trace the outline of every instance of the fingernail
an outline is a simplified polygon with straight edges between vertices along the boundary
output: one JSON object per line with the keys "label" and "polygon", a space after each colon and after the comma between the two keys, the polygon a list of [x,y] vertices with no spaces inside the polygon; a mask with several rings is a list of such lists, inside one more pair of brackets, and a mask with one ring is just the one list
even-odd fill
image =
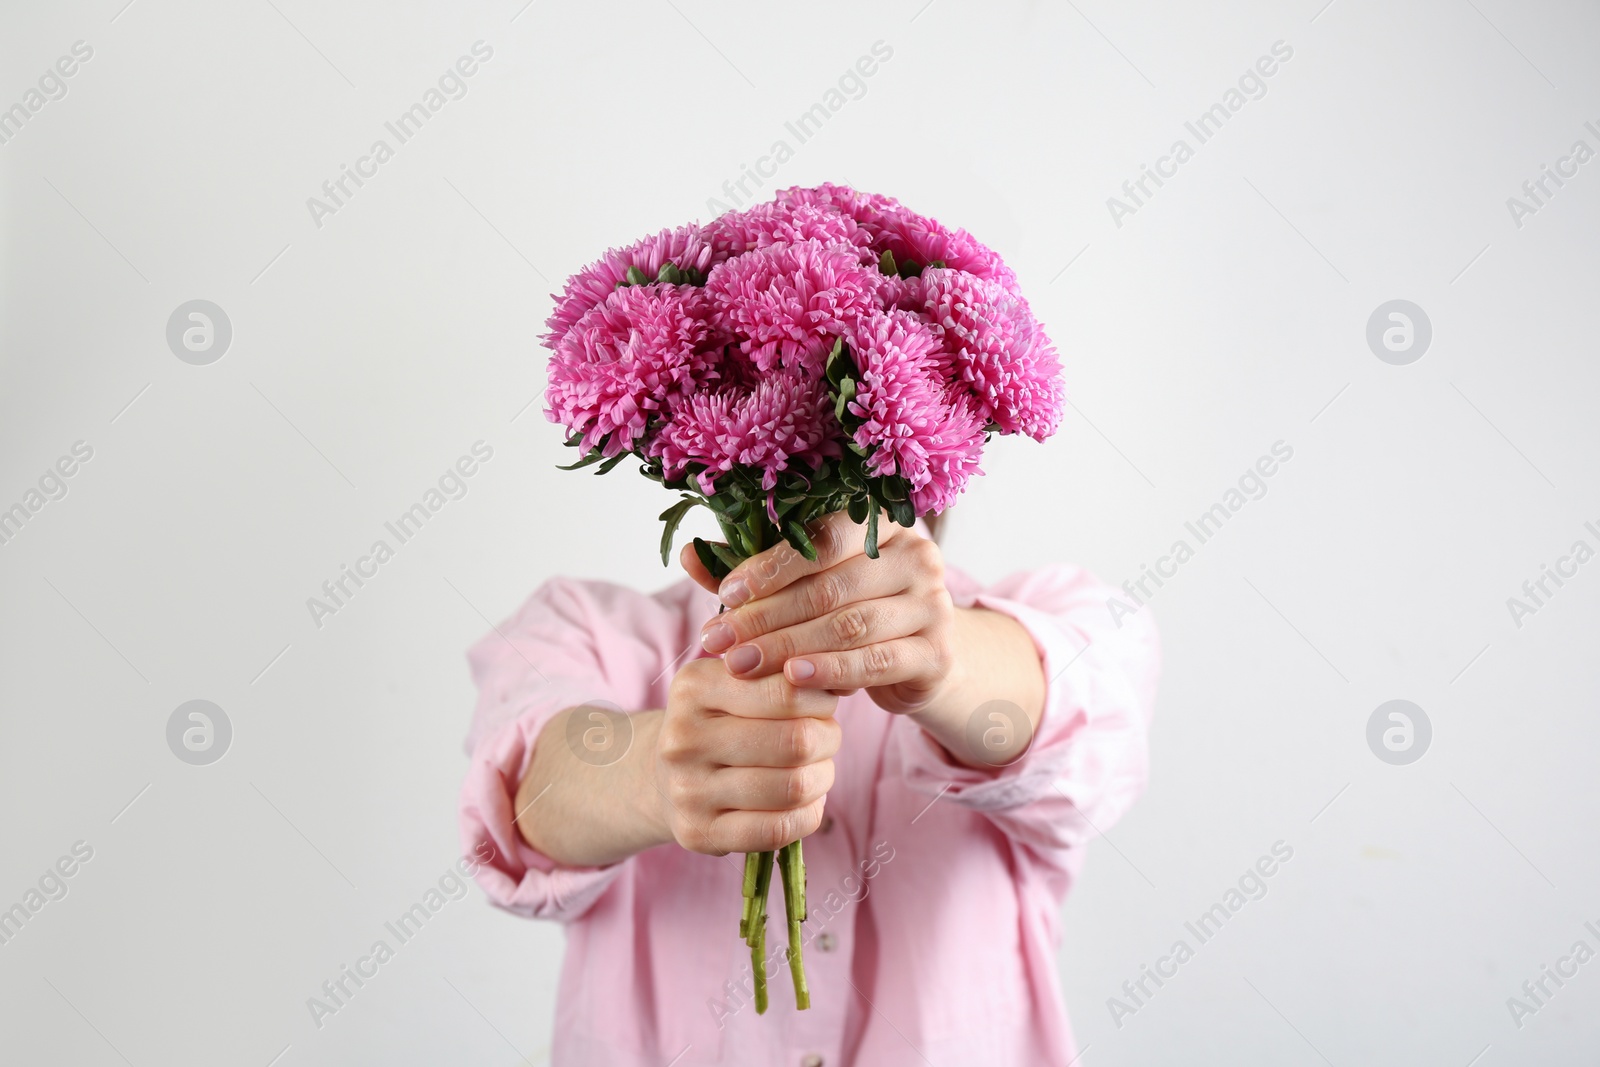
{"label": "fingernail", "polygon": [[707,653],[714,654],[719,654],[732,646],[735,642],[736,636],[732,628],[724,623],[718,622],[706,627],[701,636],[702,646]]}
{"label": "fingernail", "polygon": [[796,681],[802,681],[811,678],[816,672],[815,666],[810,661],[802,659],[789,660],[788,668],[791,678]]}
{"label": "fingernail", "polygon": [[719,588],[719,597],[728,607],[737,607],[750,599],[750,590],[745,580],[741,577],[733,577],[723,582]]}
{"label": "fingernail", "polygon": [[759,648],[753,645],[743,645],[728,652],[724,658],[727,666],[733,673],[740,674],[748,672],[756,668],[761,662],[761,652]]}

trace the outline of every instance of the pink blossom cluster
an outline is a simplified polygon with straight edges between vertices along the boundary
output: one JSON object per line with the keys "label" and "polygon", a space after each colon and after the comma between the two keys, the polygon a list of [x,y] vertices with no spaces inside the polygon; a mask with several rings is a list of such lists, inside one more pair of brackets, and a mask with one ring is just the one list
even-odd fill
{"label": "pink blossom cluster", "polygon": [[[714,495],[729,476],[743,477],[767,492],[808,484],[808,477],[850,448],[873,477],[899,477],[918,515],[948,508],[978,468],[989,433],[1050,437],[1060,422],[1065,393],[1057,354],[1020,292],[1016,277],[999,256],[963,230],[952,230],[887,198],[826,184],[782,191],[774,201],[654,235],[609,253],[572,277],[556,300],[543,340],[551,352],[546,414],[584,451],[613,457],[628,451],[656,464],[667,481],[689,477],[704,495]],[[838,377],[830,384],[827,361],[842,341],[853,391],[838,399]]]}

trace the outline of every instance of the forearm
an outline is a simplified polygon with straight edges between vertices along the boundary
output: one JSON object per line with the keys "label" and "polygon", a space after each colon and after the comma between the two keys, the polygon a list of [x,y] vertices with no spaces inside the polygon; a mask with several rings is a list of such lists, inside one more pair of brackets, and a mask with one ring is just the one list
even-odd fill
{"label": "forearm", "polygon": [[[955,660],[944,685],[927,706],[908,715],[961,765],[988,770],[1013,760],[1027,749],[1042,715],[1047,685],[1040,658],[1028,631],[1010,615],[979,608],[956,609]],[[984,705],[1003,701],[1012,708],[990,708],[1002,717],[983,716],[983,729],[969,731],[969,724]],[[1026,725],[1016,722],[1015,708],[1019,709]],[[997,731],[988,728],[1004,723],[1011,727]]]}
{"label": "forearm", "polygon": [[601,766],[579,759],[567,742],[568,718],[581,710],[572,708],[554,717],[541,732],[515,798],[516,825],[527,843],[557,863],[572,867],[604,866],[672,839],[659,812],[659,796],[654,783],[652,758],[663,713],[658,710],[640,712],[630,716],[634,736],[626,752],[614,762]]}

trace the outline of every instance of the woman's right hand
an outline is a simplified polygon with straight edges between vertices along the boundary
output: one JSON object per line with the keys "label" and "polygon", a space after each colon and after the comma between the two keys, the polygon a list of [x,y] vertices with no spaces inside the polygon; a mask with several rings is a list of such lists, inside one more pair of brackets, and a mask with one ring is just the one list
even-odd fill
{"label": "woman's right hand", "polygon": [[753,680],[732,678],[720,659],[696,659],[687,664],[674,676],[655,743],[653,774],[660,801],[659,817],[672,838],[687,850],[710,855],[770,851],[815,832],[821,821],[826,794],[834,782],[833,756],[841,744],[841,730],[833,716],[839,699],[822,691],[795,688],[781,673]]}

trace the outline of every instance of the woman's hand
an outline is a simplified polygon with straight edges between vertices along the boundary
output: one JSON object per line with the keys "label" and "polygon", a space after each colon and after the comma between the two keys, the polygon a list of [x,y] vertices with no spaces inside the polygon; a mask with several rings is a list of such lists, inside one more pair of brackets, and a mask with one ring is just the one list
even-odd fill
{"label": "woman's hand", "polygon": [[834,782],[833,757],[842,738],[833,714],[838,698],[824,692],[796,688],[777,673],[753,679],[733,678],[717,660],[697,659],[687,664],[674,676],[655,742],[654,774],[660,820],[669,835],[687,850],[708,854],[771,851],[815,831],[821,822],[826,793]]}
{"label": "woman's hand", "polygon": [[883,710],[907,716],[943,746],[958,763],[981,769],[1005,765],[1026,752],[1042,714],[1046,687],[1038,652],[1025,628],[1009,616],[985,609],[956,609],[945,585],[942,555],[935,543],[893,524],[880,523],[879,559],[865,556],[865,527],[838,512],[815,522],[809,531],[819,558],[811,562],[784,542],[742,563],[718,584],[687,545],[681,561],[698,584],[717,593],[729,610],[704,624],[701,643],[708,652],[722,654],[728,673],[741,680],[781,677],[797,689],[819,689],[843,696],[862,688]]}
{"label": "woman's hand", "polygon": [[819,558],[809,562],[785,541],[743,563],[717,585],[688,545],[682,563],[702,586],[716,592],[730,609],[705,624],[700,637],[706,652],[722,655],[729,672],[738,678],[757,679],[781,673],[794,686],[844,695],[864,688],[879,706],[895,714],[922,711],[952,686],[956,669],[957,613],[945,585],[942,555],[936,543],[889,523],[880,524],[879,559],[865,556],[865,527],[836,512],[819,521],[810,532]]}

